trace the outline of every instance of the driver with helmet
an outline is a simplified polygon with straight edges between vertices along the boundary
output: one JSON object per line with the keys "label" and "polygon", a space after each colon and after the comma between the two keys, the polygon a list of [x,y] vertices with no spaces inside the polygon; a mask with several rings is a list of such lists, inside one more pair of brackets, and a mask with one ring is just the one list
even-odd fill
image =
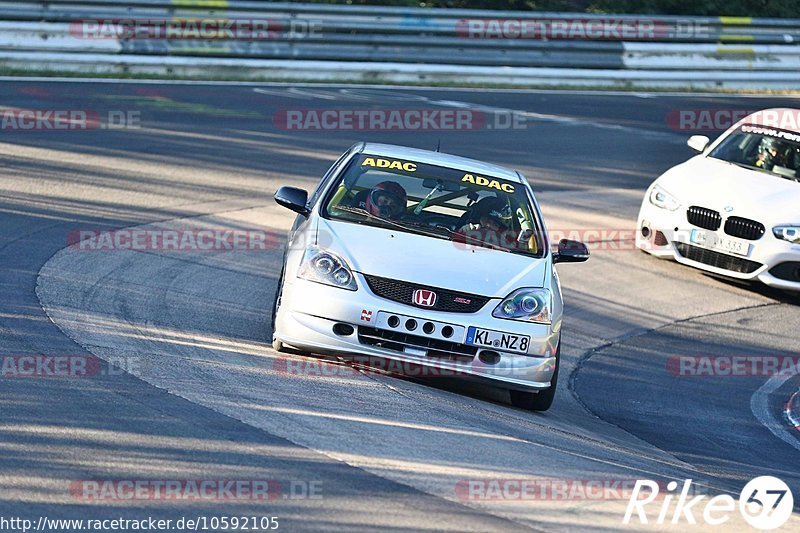
{"label": "driver with helmet", "polygon": [[359,192],[354,199],[353,206],[361,208],[378,217],[388,219],[400,219],[405,212],[407,205],[407,194],[404,188],[396,182],[392,181],[383,181],[370,189]]}
{"label": "driver with helmet", "polygon": [[757,160],[755,164],[756,166],[767,170],[771,170],[776,166],[788,167],[788,160],[791,148],[786,142],[770,137],[764,137],[759,144]]}

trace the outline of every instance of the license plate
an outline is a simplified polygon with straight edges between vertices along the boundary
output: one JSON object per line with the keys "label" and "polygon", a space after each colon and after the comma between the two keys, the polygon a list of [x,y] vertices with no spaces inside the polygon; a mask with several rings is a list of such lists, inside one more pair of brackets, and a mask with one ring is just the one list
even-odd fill
{"label": "license plate", "polygon": [[467,331],[466,344],[501,351],[519,353],[526,353],[530,345],[530,336],[505,333],[482,329],[470,326]]}
{"label": "license plate", "polygon": [[721,236],[715,232],[693,229],[690,238],[691,242],[705,248],[727,253],[745,256],[749,256],[752,245],[744,240]]}

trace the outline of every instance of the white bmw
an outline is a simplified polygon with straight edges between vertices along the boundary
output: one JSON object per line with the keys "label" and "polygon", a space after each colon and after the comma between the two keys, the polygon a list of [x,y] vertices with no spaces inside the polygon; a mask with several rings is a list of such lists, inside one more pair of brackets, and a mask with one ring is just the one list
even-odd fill
{"label": "white bmw", "polygon": [[510,391],[512,404],[534,410],[547,410],[553,401],[558,373],[563,302],[554,263],[586,261],[589,254],[584,244],[562,240],[557,252],[551,252],[541,213],[529,185],[520,173],[471,159],[390,145],[358,143],[340,157],[309,197],[305,190],[282,186],[275,195],[276,202],[298,213],[290,235],[273,311],[273,347],[280,352],[287,346],[306,352],[332,354],[372,362],[372,357],[402,363],[392,369],[424,368],[418,376],[441,376],[480,380]]}
{"label": "white bmw", "polygon": [[647,190],[638,217],[637,246],[652,255],[674,259],[683,264],[727,277],[760,281],[770,286],[800,292],[800,129],[798,125],[799,109],[770,109],[753,113],[730,128],[711,144],[706,136],[692,136],[687,143],[701,154],[664,172]]}

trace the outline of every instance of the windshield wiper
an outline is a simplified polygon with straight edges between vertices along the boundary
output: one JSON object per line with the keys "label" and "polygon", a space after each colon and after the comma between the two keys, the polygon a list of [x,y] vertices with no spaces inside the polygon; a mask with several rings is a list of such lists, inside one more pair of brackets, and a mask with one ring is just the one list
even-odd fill
{"label": "windshield wiper", "polygon": [[425,230],[432,229],[442,230],[451,235],[455,233],[452,229],[444,225],[440,224],[428,224],[424,222],[419,222],[404,220],[402,220],[397,222],[405,226],[410,226],[421,229]]}
{"label": "windshield wiper", "polygon": [[[443,236],[439,233],[432,233],[424,230],[427,229],[432,229],[432,227],[427,225],[410,222],[406,222],[389,219],[375,215],[362,208],[349,206],[337,206],[332,209],[334,209],[361,215],[371,219],[377,220],[387,224],[398,228],[408,230],[420,234],[437,238],[442,238]],[[449,228],[444,228],[449,230]]]}
{"label": "windshield wiper", "polygon": [[363,208],[348,206],[338,206],[333,209],[361,215],[371,219],[378,220],[387,224],[419,234],[436,238],[447,238],[441,233],[434,233],[425,230],[437,229],[442,230],[448,234],[449,240],[454,240],[458,238],[468,239],[473,244],[489,249],[529,256],[529,253],[518,249],[504,247],[497,244],[491,243],[459,231],[455,231],[446,226],[440,224],[430,225],[423,222],[403,221],[398,221],[384,218],[373,214]]}
{"label": "windshield wiper", "polygon": [[753,170],[765,170],[765,169],[755,166],[739,162],[726,160],[721,160],[729,164],[737,166],[743,168]]}
{"label": "windshield wiper", "polygon": [[733,165],[743,168],[751,170],[760,171],[775,176],[795,181],[798,181],[798,178],[790,176],[769,170],[765,168],[738,162],[721,159],[719,160],[727,163]]}
{"label": "windshield wiper", "polygon": [[516,250],[512,248],[507,248],[498,244],[487,242],[474,236],[459,231],[455,231],[446,226],[439,224],[431,225],[421,222],[403,221],[402,224],[421,228],[442,230],[450,236],[450,240],[463,237],[470,240],[472,244],[489,249],[502,251],[510,253],[519,253],[525,255],[529,255],[521,250]]}

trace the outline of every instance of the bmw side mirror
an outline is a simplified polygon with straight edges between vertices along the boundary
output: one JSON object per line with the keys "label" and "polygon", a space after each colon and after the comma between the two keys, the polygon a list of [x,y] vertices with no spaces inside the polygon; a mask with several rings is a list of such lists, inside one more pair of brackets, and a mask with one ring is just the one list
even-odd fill
{"label": "bmw side mirror", "polygon": [[571,263],[584,262],[588,260],[590,253],[587,247],[584,243],[578,241],[563,239],[558,243],[558,251],[553,254],[553,263]]}
{"label": "bmw side mirror", "polygon": [[693,135],[687,140],[687,145],[693,149],[698,152],[703,152],[708,145],[710,141],[709,137],[702,135]]}
{"label": "bmw side mirror", "polygon": [[307,217],[310,213],[310,210],[307,205],[308,199],[308,195],[307,191],[295,187],[283,186],[278,189],[274,196],[275,201],[280,205],[300,214]]}

